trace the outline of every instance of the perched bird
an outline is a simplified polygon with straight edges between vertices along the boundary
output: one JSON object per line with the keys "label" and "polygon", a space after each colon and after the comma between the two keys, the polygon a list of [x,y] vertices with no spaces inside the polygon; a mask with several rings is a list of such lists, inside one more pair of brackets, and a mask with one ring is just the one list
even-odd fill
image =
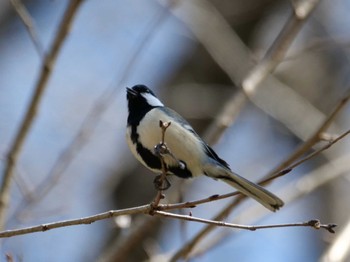
{"label": "perched bird", "polygon": [[172,154],[166,154],[162,156],[168,172],[182,178],[189,178],[203,175],[224,181],[244,194],[254,199],[270,210],[274,211],[279,209],[284,204],[282,200],[267,190],[256,184],[231,171],[229,165],[216,154],[214,150],[203,141],[186,120],[177,113],[171,109],[166,107],[162,103],[149,88],[144,85],[136,85],[131,88],[127,88],[128,115],[127,124],[127,142],[130,149],[134,156],[146,167],[156,173],[161,173],[161,161],[154,149],[157,144],[159,144],[162,138],[162,133],[159,125],[159,121],[167,122],[171,123],[165,134],[165,142]]}

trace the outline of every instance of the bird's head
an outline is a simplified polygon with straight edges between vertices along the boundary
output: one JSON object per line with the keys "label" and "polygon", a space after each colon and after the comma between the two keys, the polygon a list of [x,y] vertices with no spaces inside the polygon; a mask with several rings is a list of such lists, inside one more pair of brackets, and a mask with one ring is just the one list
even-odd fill
{"label": "bird's head", "polygon": [[141,117],[143,117],[147,112],[156,107],[163,107],[164,105],[148,87],[144,85],[136,85],[131,88],[126,87],[127,91],[127,96],[129,115],[128,122],[132,121],[134,120],[139,121]]}
{"label": "bird's head", "polygon": [[126,87],[127,91],[127,98],[129,106],[129,110],[130,109],[130,105],[136,104],[136,103],[140,105],[147,104],[148,106],[155,107],[164,106],[163,104],[156,96],[147,86],[143,85],[136,85],[131,88]]}

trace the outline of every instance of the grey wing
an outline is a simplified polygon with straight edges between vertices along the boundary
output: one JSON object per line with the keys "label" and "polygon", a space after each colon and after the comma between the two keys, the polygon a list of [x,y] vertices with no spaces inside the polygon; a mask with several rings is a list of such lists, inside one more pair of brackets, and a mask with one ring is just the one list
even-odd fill
{"label": "grey wing", "polygon": [[160,107],[159,109],[163,111],[168,115],[173,118],[179,123],[186,129],[194,134],[198,137],[199,137],[198,135],[187,121],[179,114],[175,111],[167,107]]}
{"label": "grey wing", "polygon": [[229,164],[218,156],[216,152],[206,143],[202,140],[202,139],[195,131],[189,123],[180,115],[175,111],[167,107],[158,108],[162,110],[170,116],[175,119],[186,129],[192,133],[201,141],[202,141],[203,147],[207,156],[219,163],[221,165],[230,170]]}

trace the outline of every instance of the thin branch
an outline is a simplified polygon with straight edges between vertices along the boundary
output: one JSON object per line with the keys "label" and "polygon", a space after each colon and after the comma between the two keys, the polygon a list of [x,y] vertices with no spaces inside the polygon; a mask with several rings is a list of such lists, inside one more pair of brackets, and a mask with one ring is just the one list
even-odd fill
{"label": "thin branch", "polygon": [[344,227],[334,240],[333,242],[327,249],[324,253],[319,261],[324,262],[346,261],[349,259],[350,249],[350,221],[348,221]]}
{"label": "thin branch", "polygon": [[30,227],[26,227],[21,229],[9,230],[4,231],[0,232],[0,238],[4,238],[26,234],[37,232],[42,232],[57,228],[77,225],[90,224],[97,221],[123,215],[129,215],[145,213],[149,213],[152,208],[149,204],[148,205],[118,210],[112,210],[102,213],[91,216],[76,219],[60,221],[51,223],[43,224]]}
{"label": "thin branch", "polygon": [[[164,122],[160,119],[159,124],[161,131],[161,139],[160,143],[155,146],[155,152],[161,162],[161,167],[162,173],[158,176],[156,177],[155,182],[156,187],[158,190],[157,194],[153,202],[152,203],[152,207],[157,208],[162,198],[163,199],[164,198],[163,191],[164,190],[168,189],[170,185],[166,178],[168,170],[163,158],[164,154],[171,154],[165,142],[165,135],[167,128],[169,128],[171,124],[171,122]],[[163,185],[167,183],[167,185]]]}
{"label": "thin branch", "polygon": [[10,0],[10,1],[16,12],[25,26],[34,45],[40,57],[44,57],[44,49],[42,44],[39,39],[36,28],[35,27],[34,21],[33,19],[24,5],[21,1],[22,0]]}
{"label": "thin branch", "polygon": [[[317,143],[321,140],[323,134],[331,124],[339,113],[345,106],[349,102],[350,98],[350,89],[349,87],[346,95],[341,99],[335,107],[333,111],[329,114],[320,126],[313,134],[310,138],[309,138],[303,143],[285,160],[268,174],[265,176],[268,177],[273,176],[286,169],[291,167],[293,168],[292,164],[301,156],[313,147]],[[341,136],[330,144],[330,146],[342,138]],[[347,134],[346,132],[342,135],[346,136]],[[326,149],[325,147],[322,151]],[[315,151],[315,153],[317,152],[319,151]]]}
{"label": "thin branch", "polygon": [[11,186],[11,181],[14,174],[15,168],[21,149],[34,121],[41,100],[46,87],[58,54],[68,33],[74,17],[82,1],[83,0],[71,0],[69,3],[59,27],[51,48],[45,57],[42,66],[39,78],[29,106],[15,138],[12,146],[7,156],[7,160],[0,190],[0,228],[3,228],[4,224],[6,210],[9,202],[9,194]]}
{"label": "thin branch", "polygon": [[340,48],[349,48],[350,46],[350,41],[348,37],[344,38],[335,38],[328,37],[330,38],[315,40],[302,49],[298,50],[291,54],[286,56],[283,60],[282,62],[288,62],[292,60],[300,58],[309,53],[321,51],[329,49],[334,49],[336,50]]}
{"label": "thin branch", "polygon": [[161,211],[155,211],[154,214],[160,216],[173,218],[183,220],[203,223],[216,226],[232,228],[249,230],[254,231],[261,229],[277,228],[288,227],[312,227],[315,229],[320,229],[322,228],[326,230],[331,233],[335,233],[333,229],[337,226],[334,224],[323,224],[318,220],[312,220],[304,222],[294,223],[279,224],[261,225],[247,225],[235,224],[221,221],[217,221],[206,219],[196,217],[188,215],[183,215],[177,214]]}
{"label": "thin branch", "polygon": [[329,142],[319,149],[311,153],[310,154],[291,165],[287,168],[286,169],[279,172],[280,173],[285,173],[290,170],[291,172],[291,170],[305,162],[318,155],[329,148],[336,143],[350,134],[350,130],[347,130],[347,131],[337,137],[332,139],[333,140],[327,141]]}

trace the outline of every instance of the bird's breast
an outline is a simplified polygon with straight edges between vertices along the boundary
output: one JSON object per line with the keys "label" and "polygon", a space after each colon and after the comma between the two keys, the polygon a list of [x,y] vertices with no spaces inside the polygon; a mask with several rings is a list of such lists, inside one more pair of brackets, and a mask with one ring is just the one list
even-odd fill
{"label": "bird's breast", "polygon": [[[162,141],[162,131],[159,125],[159,121],[167,122],[171,122],[171,124],[167,129],[165,133],[165,142],[168,148],[177,160],[183,161],[191,172],[193,176],[200,175],[202,172],[202,160],[205,156],[203,153],[203,147],[201,141],[191,132],[183,127],[183,126],[170,116],[166,114],[161,110],[155,108],[147,113],[143,119],[141,120],[137,130],[139,142],[146,148],[147,148],[153,152],[155,146]],[[168,166],[177,166],[179,162],[169,155],[167,155],[163,157]]]}

